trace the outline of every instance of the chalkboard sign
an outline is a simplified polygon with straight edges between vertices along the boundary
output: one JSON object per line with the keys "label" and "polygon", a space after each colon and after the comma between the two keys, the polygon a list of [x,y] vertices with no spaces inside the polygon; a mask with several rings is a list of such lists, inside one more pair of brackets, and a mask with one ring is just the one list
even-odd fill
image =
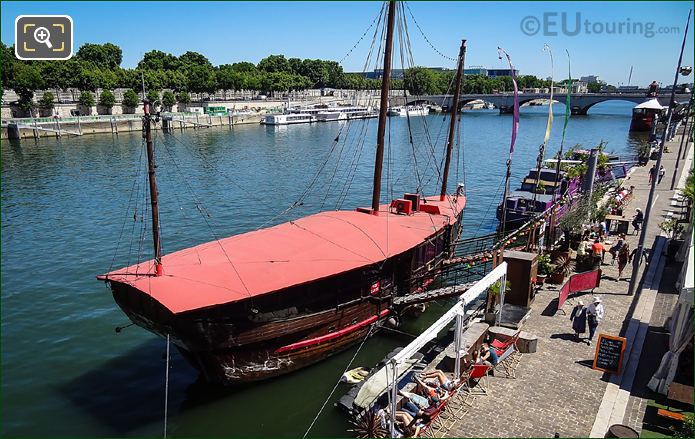
{"label": "chalkboard sign", "polygon": [[624,351],[626,346],[626,339],[622,337],[612,336],[605,334],[599,334],[593,364],[593,369],[600,370],[611,373],[620,373]]}

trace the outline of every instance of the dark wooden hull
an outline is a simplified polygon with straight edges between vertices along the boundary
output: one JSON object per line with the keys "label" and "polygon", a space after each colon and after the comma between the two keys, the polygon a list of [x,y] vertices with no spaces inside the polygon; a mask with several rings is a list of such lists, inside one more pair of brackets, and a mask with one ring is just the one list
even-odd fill
{"label": "dark wooden hull", "polygon": [[456,239],[460,226],[460,221],[442,229],[423,243],[402,254],[396,255],[377,265],[368,266],[251,299],[178,314],[171,313],[159,303],[126,283],[110,282],[115,300],[134,323],[161,336],[169,335],[172,341],[192,365],[199,369],[208,382],[223,384],[260,380],[288,373],[322,360],[363,340],[372,327],[400,310],[392,308],[393,298],[416,292],[432,281],[443,260],[449,257],[450,244]]}

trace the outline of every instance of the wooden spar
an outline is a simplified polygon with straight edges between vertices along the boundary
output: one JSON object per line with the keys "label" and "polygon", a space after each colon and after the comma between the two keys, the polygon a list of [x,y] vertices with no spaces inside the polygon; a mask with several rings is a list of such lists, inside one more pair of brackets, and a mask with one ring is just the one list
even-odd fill
{"label": "wooden spar", "polygon": [[464,39],[461,44],[455,81],[456,81],[455,89],[453,99],[453,105],[451,109],[451,115],[447,146],[444,170],[443,173],[442,187],[440,195],[440,200],[444,202],[446,195],[448,177],[454,139],[458,117],[459,103],[459,99],[465,61],[466,45],[466,40]]}
{"label": "wooden spar", "polygon": [[144,136],[146,143],[148,162],[148,174],[152,215],[152,230],[155,259],[155,275],[160,277],[163,273],[161,259],[161,249],[159,223],[158,196],[156,177],[155,169],[156,169],[153,144],[151,132],[151,118],[149,102],[146,98],[143,102],[144,117],[143,115],[144,132]]}
{"label": "wooden spar", "polygon": [[395,12],[396,4],[394,0],[390,0],[389,3],[386,42],[384,52],[384,63],[382,81],[379,118],[377,134],[377,147],[375,160],[372,203],[371,209],[373,215],[378,215],[380,200],[381,178],[383,161],[384,141],[388,104],[390,86],[391,68]]}

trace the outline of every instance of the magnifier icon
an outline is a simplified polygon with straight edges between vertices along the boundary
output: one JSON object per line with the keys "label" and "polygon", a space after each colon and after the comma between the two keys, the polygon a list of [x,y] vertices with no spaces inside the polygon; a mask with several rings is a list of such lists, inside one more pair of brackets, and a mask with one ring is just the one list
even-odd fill
{"label": "magnifier icon", "polygon": [[50,41],[50,33],[47,28],[43,27],[39,27],[35,29],[33,34],[34,38],[37,42],[41,44],[46,44],[47,48],[52,48],[52,45]]}

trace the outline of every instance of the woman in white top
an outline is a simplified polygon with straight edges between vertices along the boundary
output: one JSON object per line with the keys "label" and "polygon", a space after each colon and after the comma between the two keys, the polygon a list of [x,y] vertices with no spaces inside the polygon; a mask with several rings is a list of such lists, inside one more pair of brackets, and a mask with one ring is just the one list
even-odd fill
{"label": "woman in white top", "polygon": [[587,317],[589,329],[589,333],[588,344],[591,345],[592,340],[598,325],[603,318],[605,313],[601,298],[598,296],[596,296],[591,304],[587,305]]}

